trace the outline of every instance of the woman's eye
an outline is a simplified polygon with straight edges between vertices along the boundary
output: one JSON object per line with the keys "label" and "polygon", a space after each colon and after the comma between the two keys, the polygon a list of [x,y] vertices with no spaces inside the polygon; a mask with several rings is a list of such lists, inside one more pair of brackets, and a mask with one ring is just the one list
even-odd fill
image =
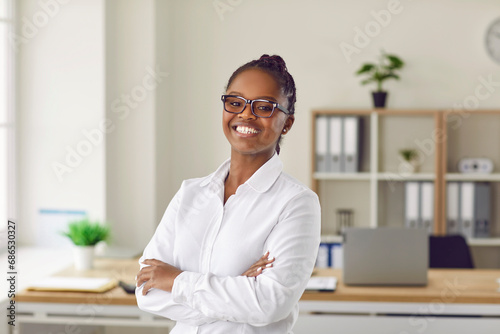
{"label": "woman's eye", "polygon": [[241,103],[239,102],[230,102],[231,105],[237,107],[241,106]]}
{"label": "woman's eye", "polygon": [[268,106],[260,106],[257,108],[261,111],[266,112],[270,112],[272,111],[272,107]]}

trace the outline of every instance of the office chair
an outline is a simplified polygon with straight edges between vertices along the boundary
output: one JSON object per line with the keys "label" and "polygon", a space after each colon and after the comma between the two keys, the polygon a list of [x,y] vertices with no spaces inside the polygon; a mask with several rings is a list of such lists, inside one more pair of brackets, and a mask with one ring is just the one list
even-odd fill
{"label": "office chair", "polygon": [[429,268],[474,268],[474,266],[469,247],[464,237],[460,235],[434,236],[430,235],[429,238]]}

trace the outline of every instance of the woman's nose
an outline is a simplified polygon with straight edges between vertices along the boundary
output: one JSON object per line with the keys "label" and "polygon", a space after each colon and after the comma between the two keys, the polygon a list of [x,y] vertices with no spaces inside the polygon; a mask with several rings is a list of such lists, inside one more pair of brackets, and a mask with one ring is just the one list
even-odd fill
{"label": "woman's nose", "polygon": [[238,113],[239,117],[240,117],[244,119],[255,119],[256,117],[252,112],[251,108],[252,108],[250,103],[248,103],[245,107],[243,111],[239,114]]}

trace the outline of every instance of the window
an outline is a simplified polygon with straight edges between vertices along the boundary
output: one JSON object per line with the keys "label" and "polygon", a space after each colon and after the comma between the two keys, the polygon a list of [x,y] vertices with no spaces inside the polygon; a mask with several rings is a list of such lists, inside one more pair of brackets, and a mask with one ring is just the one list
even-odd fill
{"label": "window", "polygon": [[13,14],[13,0],[0,0],[0,233],[6,230],[8,218],[14,218],[14,187],[15,183],[14,166],[14,144],[15,132],[13,107],[14,101],[14,83],[13,79],[14,65],[14,48],[10,41],[12,35],[14,23]]}

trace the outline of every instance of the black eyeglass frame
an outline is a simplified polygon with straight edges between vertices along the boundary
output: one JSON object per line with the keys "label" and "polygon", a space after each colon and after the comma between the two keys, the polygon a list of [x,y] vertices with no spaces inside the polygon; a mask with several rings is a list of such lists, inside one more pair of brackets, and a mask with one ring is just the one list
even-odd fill
{"label": "black eyeglass frame", "polygon": [[[235,114],[239,114],[243,112],[248,104],[250,104],[250,108],[253,115],[257,117],[264,118],[269,118],[273,115],[276,108],[283,112],[287,115],[289,115],[293,114],[293,113],[289,111],[278,103],[274,101],[271,101],[263,99],[248,100],[243,97],[236,95],[222,95],[221,98],[222,103],[223,101],[224,110],[229,113]],[[226,108],[225,103],[225,99],[229,97],[232,97],[241,99],[245,101],[245,104],[240,112],[236,112],[228,111]],[[255,102],[267,102],[272,104],[273,105],[273,109],[270,114],[269,116],[261,116],[257,115],[254,111],[253,104]]]}

